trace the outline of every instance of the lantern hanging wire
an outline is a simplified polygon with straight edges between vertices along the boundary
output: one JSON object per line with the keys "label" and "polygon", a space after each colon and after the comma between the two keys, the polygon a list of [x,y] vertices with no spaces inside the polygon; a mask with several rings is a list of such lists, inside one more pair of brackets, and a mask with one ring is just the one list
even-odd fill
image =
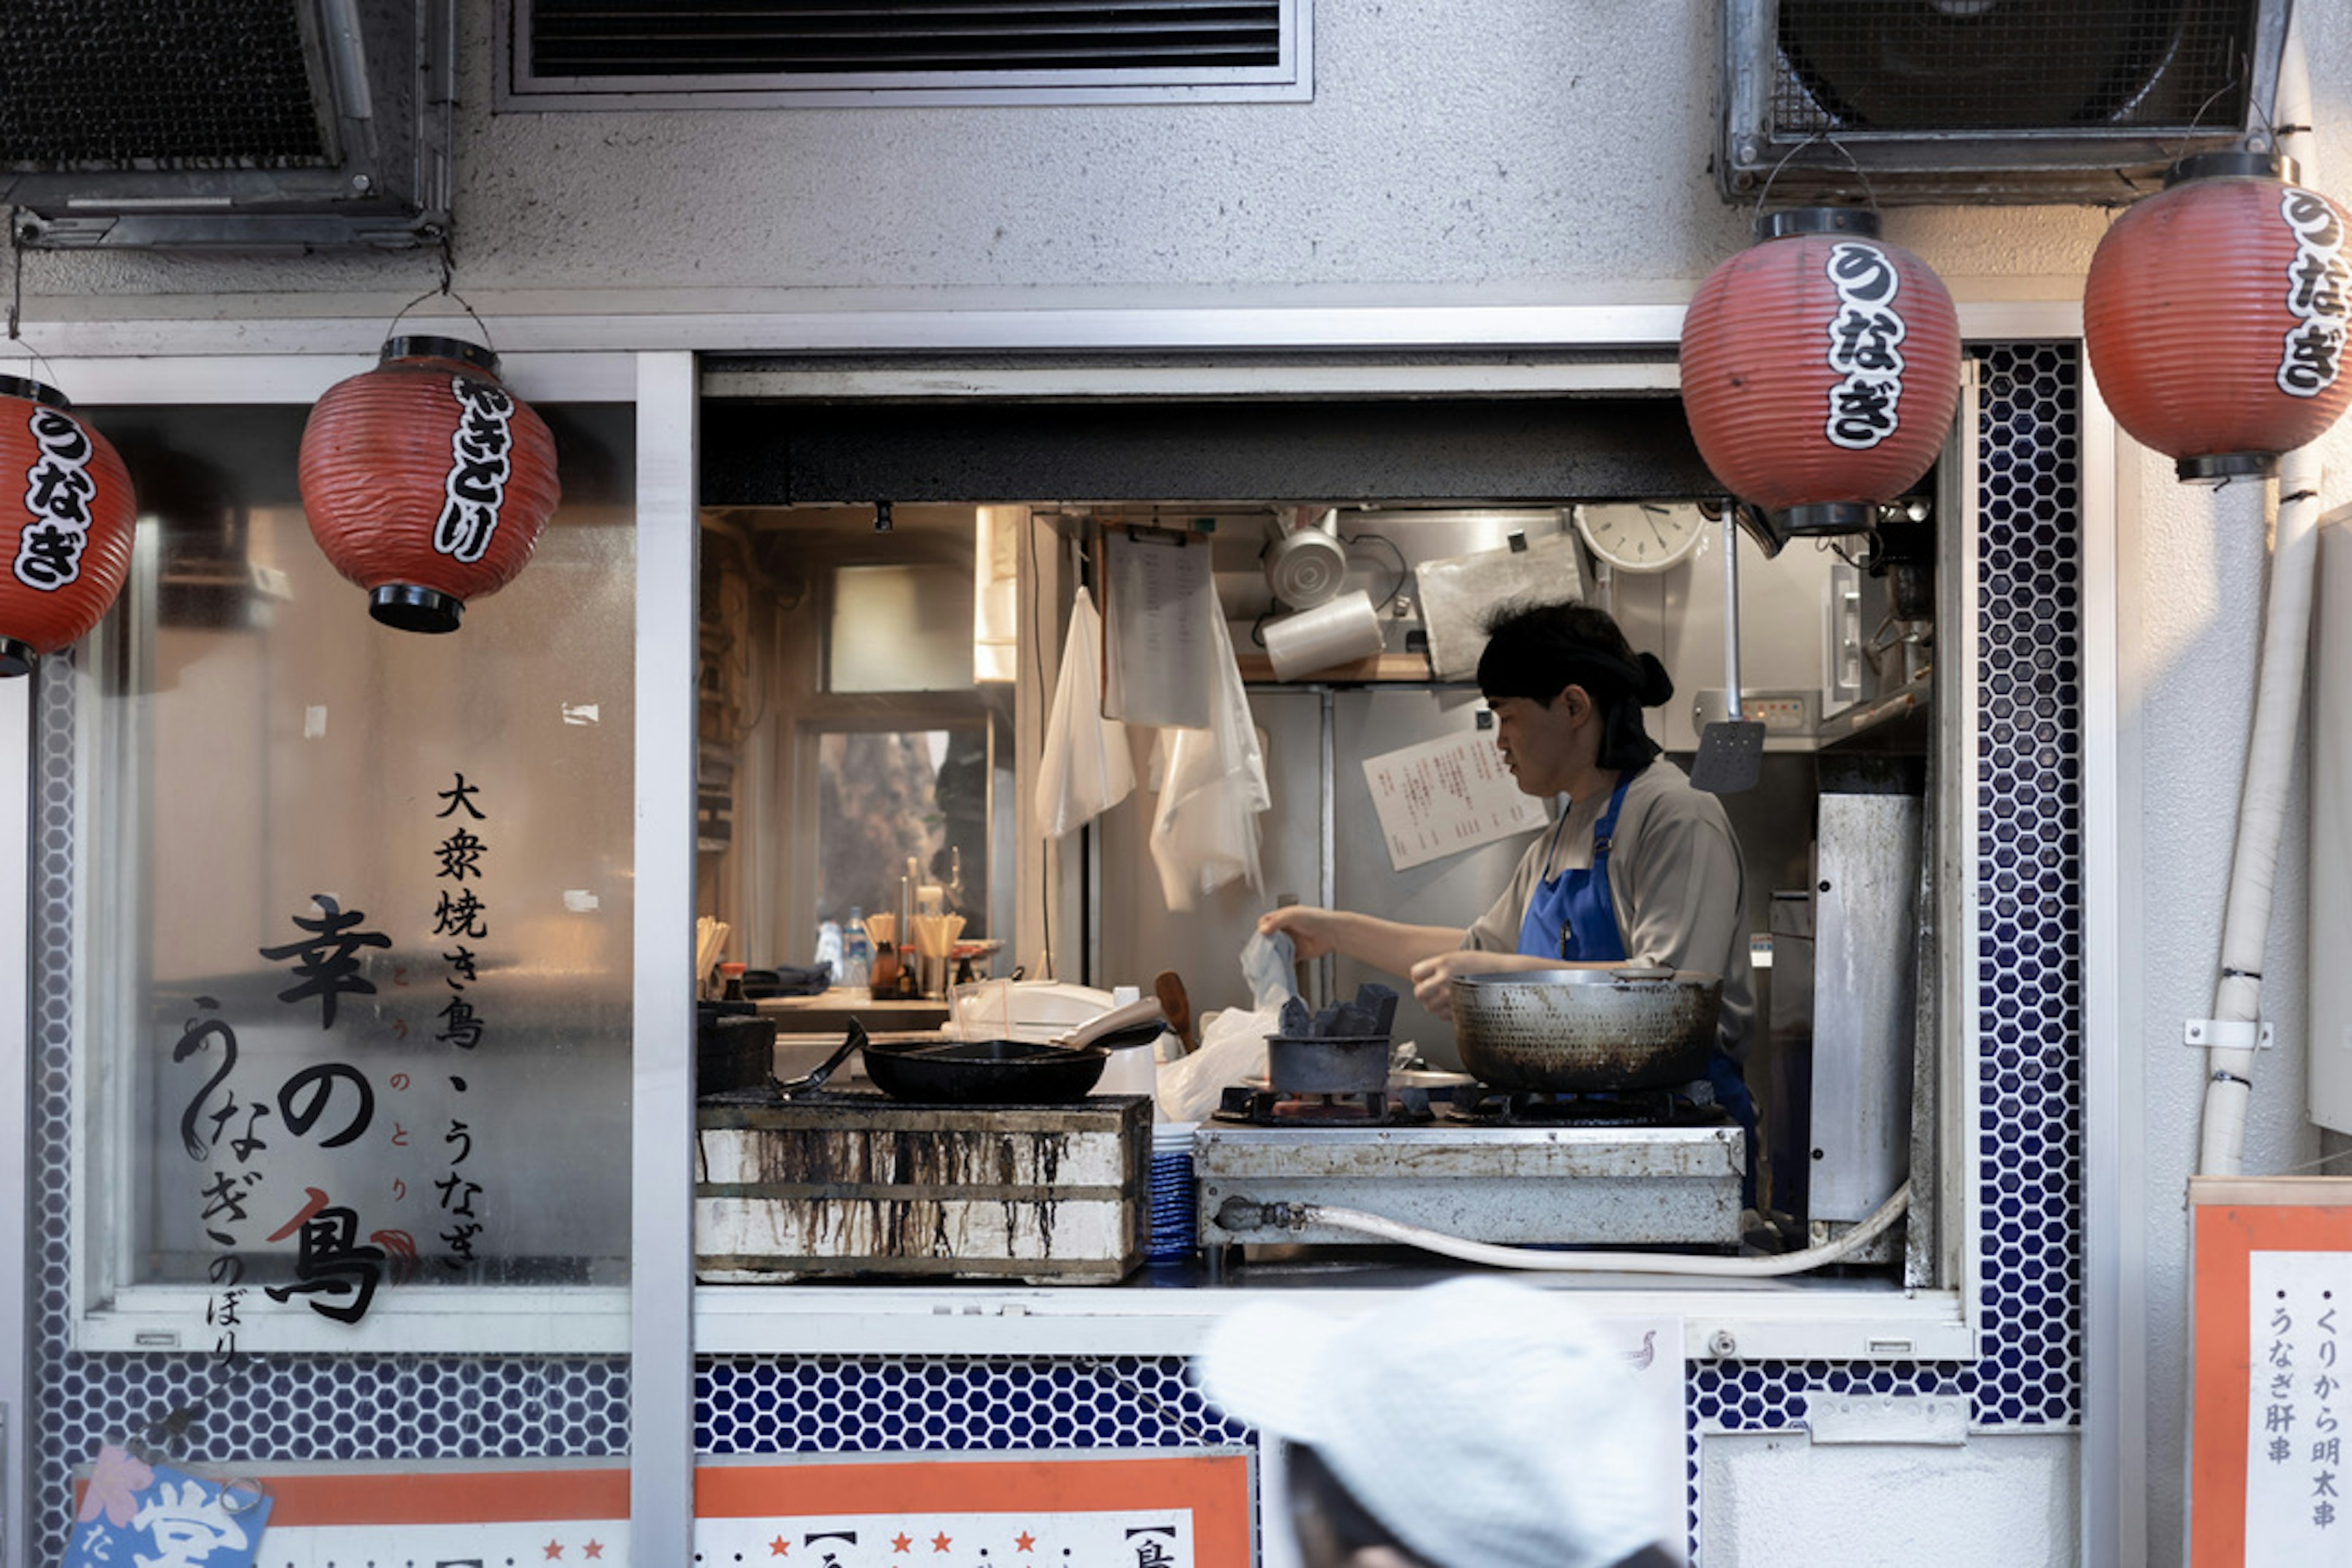
{"label": "lantern hanging wire", "polygon": [[402,319],[423,303],[438,296],[454,300],[472,321],[482,335],[484,347],[496,361],[497,356],[494,340],[487,324],[466,299],[454,289],[454,260],[451,237],[446,230],[441,234],[437,256],[439,277],[436,287],[424,291],[403,306],[387,325],[383,336],[387,342],[393,340]]}
{"label": "lantern hanging wire", "polygon": [[1760,235],[1765,219],[1764,207],[1773,183],[1788,163],[1817,142],[1825,142],[1843,158],[1853,169],[1862,187],[1869,212],[1884,216],[1882,210],[1865,170],[1844,143],[1824,131],[1816,131],[1787,151],[1774,165],[1759,193],[1755,208],[1754,228]]}

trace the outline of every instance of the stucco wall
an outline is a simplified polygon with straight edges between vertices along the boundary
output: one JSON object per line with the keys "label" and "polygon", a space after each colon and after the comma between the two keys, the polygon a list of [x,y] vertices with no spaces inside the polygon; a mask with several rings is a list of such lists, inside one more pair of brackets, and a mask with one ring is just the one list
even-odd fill
{"label": "stucco wall", "polygon": [[[1717,6],[1707,0],[1466,0],[1446,5],[1319,0],[1315,12],[1315,99],[1307,104],[490,115],[489,6],[466,5],[456,246],[457,287],[487,313],[1066,302],[1183,304],[1233,295],[1503,302],[1679,298],[1745,237],[1747,215],[1718,201],[1709,174]],[[2090,1219],[2135,1226],[2147,1269],[2147,1349],[2126,1373],[2145,1373],[2151,1562],[2179,1562],[2186,1263],[2181,1185],[2193,1160],[2202,1061],[2179,1044],[2181,1021],[2208,1011],[2263,587],[2259,496],[2186,490],[2126,444],[2119,472],[2127,783],[2137,781],[2144,815],[2124,826],[2137,911],[2125,929],[2126,1079],[2136,1100],[2142,1215]],[[372,347],[382,318],[438,278],[429,256],[246,259],[36,253],[22,258],[28,341],[100,317],[322,315],[349,320],[354,349]],[[2070,296],[2109,215],[2082,209],[1895,209],[1887,236],[1926,256],[1963,299]],[[2246,1153],[2249,1172],[2284,1171],[2318,1153],[2302,1113],[2305,837],[2298,822],[2285,845],[2265,997],[2285,1047],[2264,1062]],[[2324,187],[2352,191],[2352,6],[2298,6],[2314,73]],[[2071,1487],[2064,1440],[1992,1452]]]}
{"label": "stucco wall", "polygon": [[[1604,0],[1470,0],[1446,6],[1324,0],[1315,9],[1315,95],[1312,103],[491,115],[489,6],[466,5],[457,159],[457,286],[469,296],[542,289],[1106,290],[1150,298],[1240,286],[1442,285],[1493,298],[1576,299],[1622,287],[1676,297],[1745,239],[1748,213],[1722,204],[1711,182],[1717,6],[1705,0],[1629,6]],[[418,291],[438,277],[431,258],[353,257],[255,260],[31,256],[26,287],[37,311],[57,292],[122,296]],[[2105,220],[2096,212],[2048,210],[1894,215],[1889,237],[1926,251],[1948,278],[2069,276],[2084,263]]]}

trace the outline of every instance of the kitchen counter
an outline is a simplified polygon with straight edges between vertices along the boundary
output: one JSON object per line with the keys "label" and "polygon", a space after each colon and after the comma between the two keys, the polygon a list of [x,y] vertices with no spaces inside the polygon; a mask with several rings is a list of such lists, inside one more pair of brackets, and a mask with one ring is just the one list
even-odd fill
{"label": "kitchen counter", "polygon": [[780,1034],[843,1034],[853,1017],[878,1038],[885,1033],[934,1033],[948,1022],[950,1009],[944,1001],[871,1000],[860,990],[835,988],[816,994],[759,999],[755,1004],[761,1016],[776,1018]]}

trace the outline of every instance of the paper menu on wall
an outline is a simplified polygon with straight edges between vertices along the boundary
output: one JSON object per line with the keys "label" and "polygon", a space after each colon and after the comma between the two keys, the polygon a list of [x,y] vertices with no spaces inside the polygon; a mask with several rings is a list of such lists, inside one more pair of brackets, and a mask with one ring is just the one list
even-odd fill
{"label": "paper menu on wall", "polygon": [[1135,725],[1201,729],[1208,727],[1220,675],[1210,661],[1216,652],[1209,618],[1220,615],[1207,543],[1178,536],[1113,531],[1105,537],[1107,660],[1103,715]]}
{"label": "paper menu on wall", "polygon": [[1546,826],[1549,818],[1541,801],[1521,793],[1488,734],[1475,732],[1435,739],[1364,760],[1362,768],[1394,869],[1402,871],[1443,857]]}

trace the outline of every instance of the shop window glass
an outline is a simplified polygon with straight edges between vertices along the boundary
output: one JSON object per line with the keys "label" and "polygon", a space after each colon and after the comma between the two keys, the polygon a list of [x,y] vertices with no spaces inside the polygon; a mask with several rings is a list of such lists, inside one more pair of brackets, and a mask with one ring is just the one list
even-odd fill
{"label": "shop window glass", "polygon": [[824,733],[816,741],[820,813],[814,836],[817,869],[816,921],[845,921],[854,906],[868,913],[898,911],[910,860],[919,882],[941,888],[947,911],[963,914],[973,936],[984,934],[988,926],[991,782],[989,731],[981,725],[954,728]]}
{"label": "shop window glass", "polygon": [[833,605],[827,641],[828,689],[836,693],[962,690],[973,682],[974,582],[968,560],[953,563],[842,565],[833,572]]}
{"label": "shop window glass", "polygon": [[629,409],[604,405],[541,406],[559,441],[565,500],[518,580],[467,606],[461,630],[437,637],[382,627],[311,541],[294,482],[303,407],[108,409],[103,426],[130,462],[142,506],[131,586],[81,654],[75,724],[82,791],[78,986],[86,1056],[81,1287],[89,1342],[212,1347],[226,1292],[236,1290],[244,1347],[376,1347],[422,1342],[403,1322],[436,1309],[467,1325],[436,1331],[449,1348],[581,1349],[547,1312],[465,1317],[469,1288],[619,1287],[628,1273],[634,723],[634,437]]}

